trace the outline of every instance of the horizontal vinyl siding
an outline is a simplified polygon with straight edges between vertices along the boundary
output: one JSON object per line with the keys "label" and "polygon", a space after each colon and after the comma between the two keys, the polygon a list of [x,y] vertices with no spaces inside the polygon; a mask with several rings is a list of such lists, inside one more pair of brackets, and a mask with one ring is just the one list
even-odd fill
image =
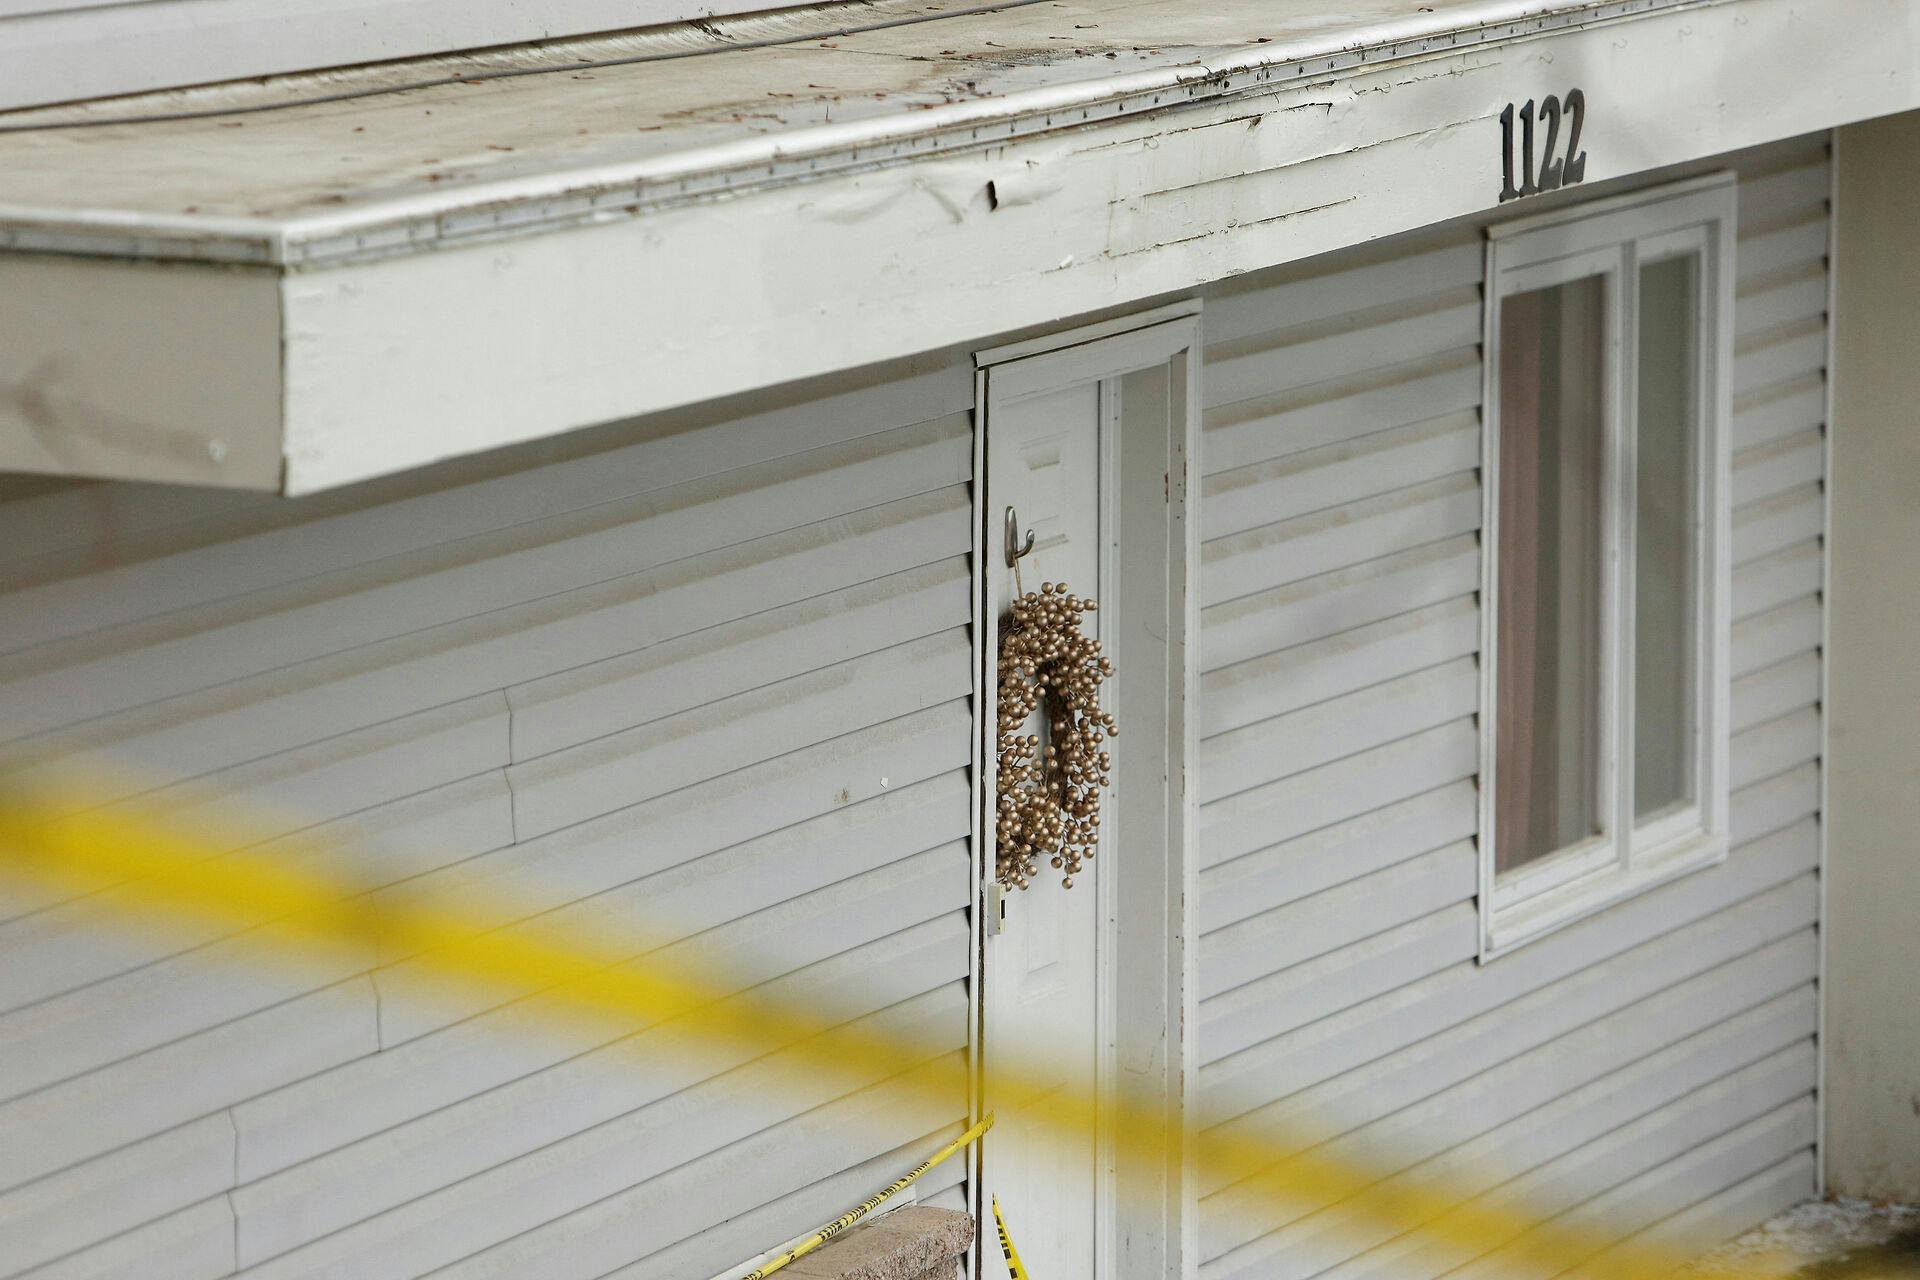
{"label": "horizontal vinyl siding", "polygon": [[1239,282],[1208,304],[1201,653],[1200,1111],[1207,1134],[1263,1142],[1280,1161],[1267,1181],[1203,1179],[1200,1237],[1205,1278],[1547,1276],[1521,1239],[1465,1241],[1373,1221],[1351,1205],[1284,1189],[1294,1155],[1341,1161],[1395,1184],[1435,1183],[1481,1207],[1597,1223],[1616,1235],[1729,1234],[1812,1192],[1817,964],[1827,188],[1825,145],[1797,143],[1742,157],[1734,419],[1733,852],[1726,865],[1647,892],[1484,967],[1476,963],[1480,249],[1478,228],[1425,234]]}
{"label": "horizontal vinyl siding", "polygon": [[[0,779],[49,778],[81,761],[104,767],[94,799],[220,830],[217,815],[237,804],[272,850],[373,886],[375,900],[438,902],[471,891],[504,908],[492,925],[567,928],[614,963],[645,947],[663,961],[719,966],[746,988],[925,1044],[930,1061],[883,1064],[852,1094],[796,1070],[791,1052],[665,1052],[665,1032],[613,1019],[549,1022],[518,985],[451,986],[412,957],[372,943],[303,953],[199,924],[161,934],[123,927],[124,890],[65,900],[25,884],[0,888],[0,1277],[223,1277],[706,1277],[856,1202],[959,1132],[967,1103],[922,1086],[968,1045],[971,375],[931,361],[505,453],[294,502],[133,486],[8,481],[0,501]],[[960,1161],[924,1182],[922,1200],[961,1203]]]}

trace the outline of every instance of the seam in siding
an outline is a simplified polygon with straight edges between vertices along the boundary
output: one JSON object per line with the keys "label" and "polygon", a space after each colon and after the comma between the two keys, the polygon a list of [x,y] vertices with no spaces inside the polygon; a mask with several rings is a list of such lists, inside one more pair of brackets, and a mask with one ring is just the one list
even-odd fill
{"label": "seam in siding", "polygon": [[[257,596],[282,597],[337,579],[345,591],[302,597],[293,608],[312,608],[430,576],[473,569],[499,557],[559,548],[580,538],[605,534],[645,519],[682,514],[720,502],[742,500],[763,489],[793,482],[794,476],[783,474],[768,477],[769,483],[671,505],[668,509],[582,529],[579,521],[625,504],[664,500],[684,487],[714,483],[714,476],[548,514],[276,582],[230,596],[153,614],[20,649],[6,656],[10,664],[51,648],[81,646],[90,636],[97,645],[117,631],[134,631],[194,620],[194,615],[229,613]],[[462,613],[316,655],[323,659],[346,654],[367,646],[424,634],[439,626],[485,617],[505,610],[552,601],[644,573],[660,572],[764,539],[852,517],[965,484],[964,479],[945,479],[933,484],[923,477],[907,483],[884,499],[730,541],[718,541],[683,555],[632,570],[530,595],[477,613]],[[126,651],[110,650],[30,665],[29,674],[61,669],[77,661],[107,660]],[[191,691],[200,693],[293,668],[311,658],[271,666]],[[903,454],[952,446],[960,437],[949,439],[931,437],[885,453]],[[164,696],[48,731],[55,732],[168,701]],[[266,614],[251,610],[227,625],[244,625],[286,610],[270,608]],[[548,534],[529,543],[514,539],[517,532],[547,526]],[[850,442],[837,442],[808,450],[794,457],[846,449]],[[162,643],[209,634],[200,628],[163,636]],[[831,473],[872,459],[858,458],[836,467],[817,469],[813,474]],[[747,464],[719,475],[773,465],[787,459]]]}

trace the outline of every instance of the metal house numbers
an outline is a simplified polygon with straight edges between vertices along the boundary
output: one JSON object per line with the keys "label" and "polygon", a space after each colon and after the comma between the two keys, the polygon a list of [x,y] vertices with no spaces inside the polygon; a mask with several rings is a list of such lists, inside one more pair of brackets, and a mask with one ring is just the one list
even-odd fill
{"label": "metal house numbers", "polygon": [[[1579,184],[1585,179],[1587,154],[1580,146],[1586,118],[1586,95],[1577,87],[1569,91],[1564,100],[1552,94],[1537,104],[1531,99],[1518,109],[1510,102],[1500,114],[1503,136],[1502,165],[1503,185],[1498,198],[1502,203]],[[1558,150],[1563,122],[1567,132],[1564,155]],[[1537,130],[1544,132],[1544,144],[1536,148]],[[1516,168],[1520,181],[1516,187]]]}

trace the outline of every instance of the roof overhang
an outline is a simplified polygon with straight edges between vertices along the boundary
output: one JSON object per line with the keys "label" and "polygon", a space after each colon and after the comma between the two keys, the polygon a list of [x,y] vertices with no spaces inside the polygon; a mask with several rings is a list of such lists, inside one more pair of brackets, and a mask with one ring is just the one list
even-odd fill
{"label": "roof overhang", "polygon": [[[448,74],[449,59],[0,116],[0,161],[0,468],[311,491],[486,448],[1049,323],[1489,208],[1501,193],[1501,108],[1582,88],[1589,184],[1915,106],[1920,0],[1368,0],[1330,12],[1307,0],[1133,1],[1067,0],[985,12],[946,0],[880,0],[857,15],[798,15],[453,63],[464,82],[392,93],[392,87]],[[212,110],[233,115],[100,125],[98,119]],[[306,106],[286,99],[380,91]],[[640,60],[582,71],[579,58]]]}

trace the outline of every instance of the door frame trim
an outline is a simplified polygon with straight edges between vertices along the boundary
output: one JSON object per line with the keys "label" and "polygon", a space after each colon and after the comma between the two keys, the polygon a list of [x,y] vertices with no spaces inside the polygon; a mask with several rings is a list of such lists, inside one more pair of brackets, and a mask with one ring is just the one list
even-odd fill
{"label": "door frame trim", "polygon": [[[996,551],[986,483],[992,403],[1043,389],[1076,385],[1164,365],[1173,371],[1178,415],[1168,414],[1165,475],[1166,697],[1164,705],[1167,833],[1160,862],[1134,865],[1122,859],[1103,864],[1103,927],[1112,930],[1098,974],[1112,1040],[1103,1034],[1101,1079],[1118,1081],[1122,1061],[1131,1087],[1162,1099],[1164,1131],[1179,1135],[1162,1167],[1114,1168],[1102,1141],[1103,1194],[1096,1224],[1114,1266],[1101,1280],[1164,1280],[1197,1274],[1197,1182],[1191,1177],[1198,1062],[1194,1041],[1198,1023],[1194,913],[1197,902],[1197,802],[1192,780],[1198,742],[1199,530],[1198,514],[1202,352],[1199,299],[1193,299],[975,353],[973,512],[974,757],[972,950],[970,966],[970,1120],[978,1121],[986,1108],[982,1078],[986,1010],[982,989],[993,845],[991,813],[995,768],[989,747],[997,619],[988,616],[988,556]],[[970,1153],[969,1210],[983,1224],[984,1148],[983,1142]],[[993,1275],[985,1229],[976,1232],[973,1276]],[[1115,499],[1121,477],[1103,461],[1100,500],[1104,512]],[[1124,1234],[1114,1211],[1123,1193],[1129,1206]],[[1155,916],[1151,930],[1124,923],[1150,911]],[[1122,901],[1136,905],[1130,914],[1117,910]]]}

